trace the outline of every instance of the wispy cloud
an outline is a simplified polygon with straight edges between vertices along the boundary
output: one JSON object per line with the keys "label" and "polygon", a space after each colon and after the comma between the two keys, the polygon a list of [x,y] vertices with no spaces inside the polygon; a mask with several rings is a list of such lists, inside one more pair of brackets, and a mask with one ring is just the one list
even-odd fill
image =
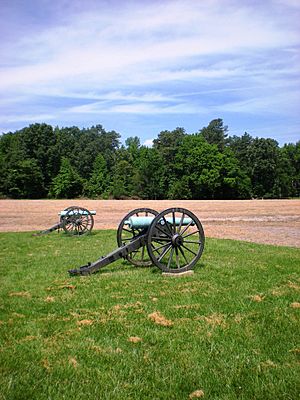
{"label": "wispy cloud", "polygon": [[[32,122],[30,116],[47,115],[56,123],[71,123],[81,115],[83,123],[95,122],[97,117],[107,115],[171,116],[200,115],[210,115],[219,112],[262,113],[270,109],[268,102],[273,99],[277,111],[282,101],[285,105],[289,98],[296,105],[300,103],[298,92],[290,90],[294,80],[299,79],[299,27],[300,9],[296,0],[270,0],[261,3],[250,1],[241,2],[234,0],[197,2],[190,0],[118,3],[113,1],[107,3],[92,1],[67,3],[56,0],[43,2],[44,12],[40,13],[42,4],[34,0],[31,6],[16,7],[15,0],[10,0],[4,8],[2,43],[0,49],[0,93],[4,99],[1,103],[8,130],[13,122]],[[274,87],[280,87],[280,96],[274,96]],[[140,119],[138,130],[142,131],[144,122]],[[18,115],[22,108],[24,115]]]}

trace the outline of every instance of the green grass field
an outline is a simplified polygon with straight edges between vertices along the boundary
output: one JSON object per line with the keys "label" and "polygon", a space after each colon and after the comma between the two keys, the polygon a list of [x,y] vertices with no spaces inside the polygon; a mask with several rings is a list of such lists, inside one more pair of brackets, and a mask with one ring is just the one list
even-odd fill
{"label": "green grass field", "polygon": [[19,400],[30,399],[185,399],[201,397],[208,399],[298,399],[300,391],[300,291],[300,249],[260,245],[236,241],[208,239],[204,253],[192,276],[180,277],[163,277],[157,268],[136,268],[122,260],[89,277],[68,277],[67,270],[94,260],[115,248],[116,234],[112,231],[98,231],[89,236],[76,238],[54,233],[41,237],[32,237],[30,233],[4,233],[0,235],[1,256],[0,289],[0,399]]}

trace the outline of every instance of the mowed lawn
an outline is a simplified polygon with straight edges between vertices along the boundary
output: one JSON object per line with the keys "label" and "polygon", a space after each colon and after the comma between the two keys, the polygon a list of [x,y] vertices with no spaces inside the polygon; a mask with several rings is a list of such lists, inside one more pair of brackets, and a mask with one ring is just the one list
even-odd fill
{"label": "mowed lawn", "polygon": [[200,398],[209,399],[298,399],[300,391],[300,275],[300,250],[295,248],[268,246],[228,240],[207,239],[205,251],[192,276],[180,277],[164,277],[156,267],[136,268],[124,261],[119,261],[89,277],[68,277],[67,269],[78,267],[107,253],[116,247],[116,233],[112,231],[97,231],[89,236],[78,238],[55,233],[35,238],[29,233],[4,233],[0,235],[1,257],[0,288],[0,399],[16,400],[21,399],[179,399]]}

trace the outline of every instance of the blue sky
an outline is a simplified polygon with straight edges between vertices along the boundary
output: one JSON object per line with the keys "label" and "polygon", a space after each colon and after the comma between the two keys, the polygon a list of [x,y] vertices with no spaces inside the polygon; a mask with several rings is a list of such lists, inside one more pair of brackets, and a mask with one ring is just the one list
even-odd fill
{"label": "blue sky", "polygon": [[241,135],[246,131],[254,136],[275,138],[280,144],[300,140],[300,56],[300,0],[268,0],[264,1],[246,0],[111,1],[91,0],[0,0],[0,132],[13,131],[36,122],[45,122],[54,126],[71,126],[88,127],[94,124],[102,124],[106,130],[116,130],[121,134],[123,142],[129,136],[139,136],[142,143],[149,143],[162,130],[184,127],[188,133],[196,132],[215,118],[222,118],[231,135]]}

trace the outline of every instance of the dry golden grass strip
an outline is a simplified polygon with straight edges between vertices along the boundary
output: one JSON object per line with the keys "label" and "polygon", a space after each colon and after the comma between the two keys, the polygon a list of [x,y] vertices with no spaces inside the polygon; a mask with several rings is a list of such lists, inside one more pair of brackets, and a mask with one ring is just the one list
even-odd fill
{"label": "dry golden grass strip", "polygon": [[197,390],[193,392],[189,395],[189,399],[199,398],[203,398],[204,396],[204,391],[202,390]]}
{"label": "dry golden grass strip", "polygon": [[89,326],[93,324],[94,322],[93,320],[85,319],[77,321],[77,325],[80,326]]}
{"label": "dry golden grass strip", "polygon": [[75,368],[75,370],[78,366],[78,363],[76,359],[77,358],[71,357],[69,357],[69,364]]}
{"label": "dry golden grass strip", "polygon": [[44,300],[44,301],[49,303],[54,302],[55,302],[55,298],[52,296],[47,296]]}
{"label": "dry golden grass strip", "polygon": [[27,291],[23,291],[19,292],[13,292],[9,293],[9,296],[12,297],[25,297],[30,298],[31,296],[31,294]]}
{"label": "dry golden grass strip", "polygon": [[264,300],[264,296],[258,295],[252,295],[254,296],[250,296],[250,299],[255,302],[262,302]]}
{"label": "dry golden grass strip", "polygon": [[164,326],[169,327],[173,325],[173,322],[164,317],[160,312],[153,312],[153,313],[148,315],[148,318],[154,322],[155,323],[159,325],[160,325]]}
{"label": "dry golden grass strip", "polygon": [[129,342],[133,343],[137,343],[142,342],[142,338],[135,336],[131,336],[133,337],[129,337],[128,340]]}
{"label": "dry golden grass strip", "polygon": [[290,304],[290,307],[293,308],[300,308],[300,303],[298,302],[294,302]]}

